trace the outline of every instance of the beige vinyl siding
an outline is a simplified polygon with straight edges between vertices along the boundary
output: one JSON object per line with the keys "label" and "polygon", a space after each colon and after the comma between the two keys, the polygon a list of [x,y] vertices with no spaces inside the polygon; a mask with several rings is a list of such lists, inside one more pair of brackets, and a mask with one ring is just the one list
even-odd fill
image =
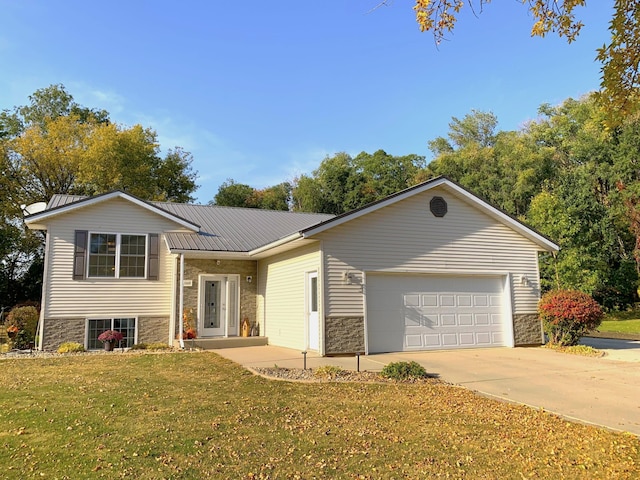
{"label": "beige vinyl siding", "polygon": [[[259,285],[258,302],[259,318],[270,344],[285,347],[301,349],[306,348],[306,327],[305,302],[306,272],[317,271],[321,279],[319,244],[303,247],[259,261],[258,267]],[[320,313],[322,310],[322,292],[319,288],[319,299]]]}
{"label": "beige vinyl siding", "polygon": [[75,230],[86,230],[93,232],[145,234],[172,231],[180,231],[182,227],[143,208],[121,199],[115,199],[52,218],[48,224],[48,231],[50,238],[50,246],[46,260],[48,264],[48,281],[46,285],[45,318],[64,318],[126,315],[149,316],[165,316],[170,314],[172,289],[171,284],[172,256],[168,253],[162,234],[160,237],[159,280],[151,281],[144,279],[88,279],[74,281],[72,277]]}
{"label": "beige vinyl siding", "polygon": [[[326,316],[351,316],[364,315],[363,272],[431,273],[452,274],[513,274],[512,285],[514,313],[535,313],[539,294],[538,275],[538,245],[444,189],[436,188],[368,214],[320,234],[325,255]],[[437,218],[429,211],[429,201],[435,195],[444,197],[448,204],[448,213],[442,218]],[[343,281],[344,271],[351,271],[353,279],[350,285]],[[531,286],[521,285],[519,280],[524,273],[530,281]]]}

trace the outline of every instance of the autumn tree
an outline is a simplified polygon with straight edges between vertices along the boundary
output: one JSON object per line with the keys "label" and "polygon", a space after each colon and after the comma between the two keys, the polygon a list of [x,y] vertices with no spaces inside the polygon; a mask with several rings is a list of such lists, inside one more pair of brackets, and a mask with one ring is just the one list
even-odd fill
{"label": "autumn tree", "polygon": [[[637,53],[640,49],[640,0],[615,0],[613,16],[609,24],[610,40],[597,50],[597,58],[602,64],[601,89],[599,99],[607,114],[607,120],[610,125],[617,125],[623,121],[626,116],[637,111],[640,104],[638,94],[640,83],[640,57]],[[577,38],[583,25],[576,13],[579,7],[586,7],[586,0],[522,0],[522,4],[526,6],[533,17],[531,35],[543,37],[549,33],[555,33],[571,42]],[[413,8],[419,28],[423,31],[431,31],[438,45],[455,28],[457,20],[466,5],[477,15],[489,4],[491,0],[416,0]]]}
{"label": "autumn tree", "polygon": [[239,183],[232,179],[227,179],[219,188],[213,200],[209,202],[212,205],[275,210],[289,210],[291,198],[291,191],[292,187],[289,182],[283,182],[277,185],[261,189],[257,189],[245,184]]}

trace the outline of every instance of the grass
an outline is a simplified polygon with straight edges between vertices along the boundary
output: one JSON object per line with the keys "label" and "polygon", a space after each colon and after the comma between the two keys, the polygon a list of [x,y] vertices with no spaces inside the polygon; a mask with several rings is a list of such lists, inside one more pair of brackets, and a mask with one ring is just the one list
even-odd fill
{"label": "grass", "polygon": [[400,478],[636,478],[640,462],[640,441],[637,437],[569,422],[540,410],[497,402],[458,387],[442,384],[289,383],[260,378],[210,352],[194,353],[86,355],[57,358],[2,360],[0,364],[0,470],[2,478],[101,478],[172,479],[347,478],[359,479]]}
{"label": "grass", "polygon": [[604,332],[626,333],[631,334],[636,334],[640,335],[640,311],[634,310],[633,311],[621,312],[615,312],[607,314],[598,328],[599,331]]}

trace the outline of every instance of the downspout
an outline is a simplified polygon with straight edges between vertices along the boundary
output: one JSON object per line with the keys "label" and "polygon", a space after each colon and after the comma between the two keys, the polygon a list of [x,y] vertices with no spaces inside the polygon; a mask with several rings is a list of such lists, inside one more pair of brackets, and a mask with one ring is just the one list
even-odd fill
{"label": "downspout", "polygon": [[183,349],[185,348],[184,343],[183,333],[184,325],[183,319],[184,305],[184,254],[181,252],[180,257],[179,294],[179,313],[178,317],[179,325],[179,340],[180,348]]}
{"label": "downspout", "polygon": [[48,284],[48,266],[50,242],[50,237],[48,229],[45,234],[45,245],[43,263],[44,261],[43,272],[43,276],[40,313],[36,333],[37,342],[36,349],[42,352],[43,348],[44,318],[46,303],[45,299],[46,299],[45,290]]}
{"label": "downspout", "polygon": [[178,256],[171,255],[171,266],[172,264],[171,273],[171,299],[170,306],[171,310],[170,319],[168,343],[170,346],[174,346],[174,341],[176,334],[175,329],[176,325],[178,293],[176,290],[178,289]]}

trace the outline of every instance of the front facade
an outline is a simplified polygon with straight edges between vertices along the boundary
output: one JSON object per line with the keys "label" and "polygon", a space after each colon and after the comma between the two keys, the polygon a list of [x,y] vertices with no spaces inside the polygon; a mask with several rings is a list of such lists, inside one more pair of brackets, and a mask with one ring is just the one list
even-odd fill
{"label": "front facade", "polygon": [[144,202],[121,191],[87,199],[55,196],[46,210],[25,219],[29,227],[47,230],[44,288],[39,337],[43,349],[54,349],[63,341],[77,341],[89,348],[99,348],[96,335],[108,328],[123,330],[126,346],[144,342],[174,342],[188,337],[187,330],[196,331],[198,338],[226,338],[244,334],[265,336],[270,344],[303,350],[317,351],[323,355],[538,344],[544,339],[536,311],[539,294],[538,252],[558,250],[555,244],[446,179],[440,177],[339,217],[322,215]]}

